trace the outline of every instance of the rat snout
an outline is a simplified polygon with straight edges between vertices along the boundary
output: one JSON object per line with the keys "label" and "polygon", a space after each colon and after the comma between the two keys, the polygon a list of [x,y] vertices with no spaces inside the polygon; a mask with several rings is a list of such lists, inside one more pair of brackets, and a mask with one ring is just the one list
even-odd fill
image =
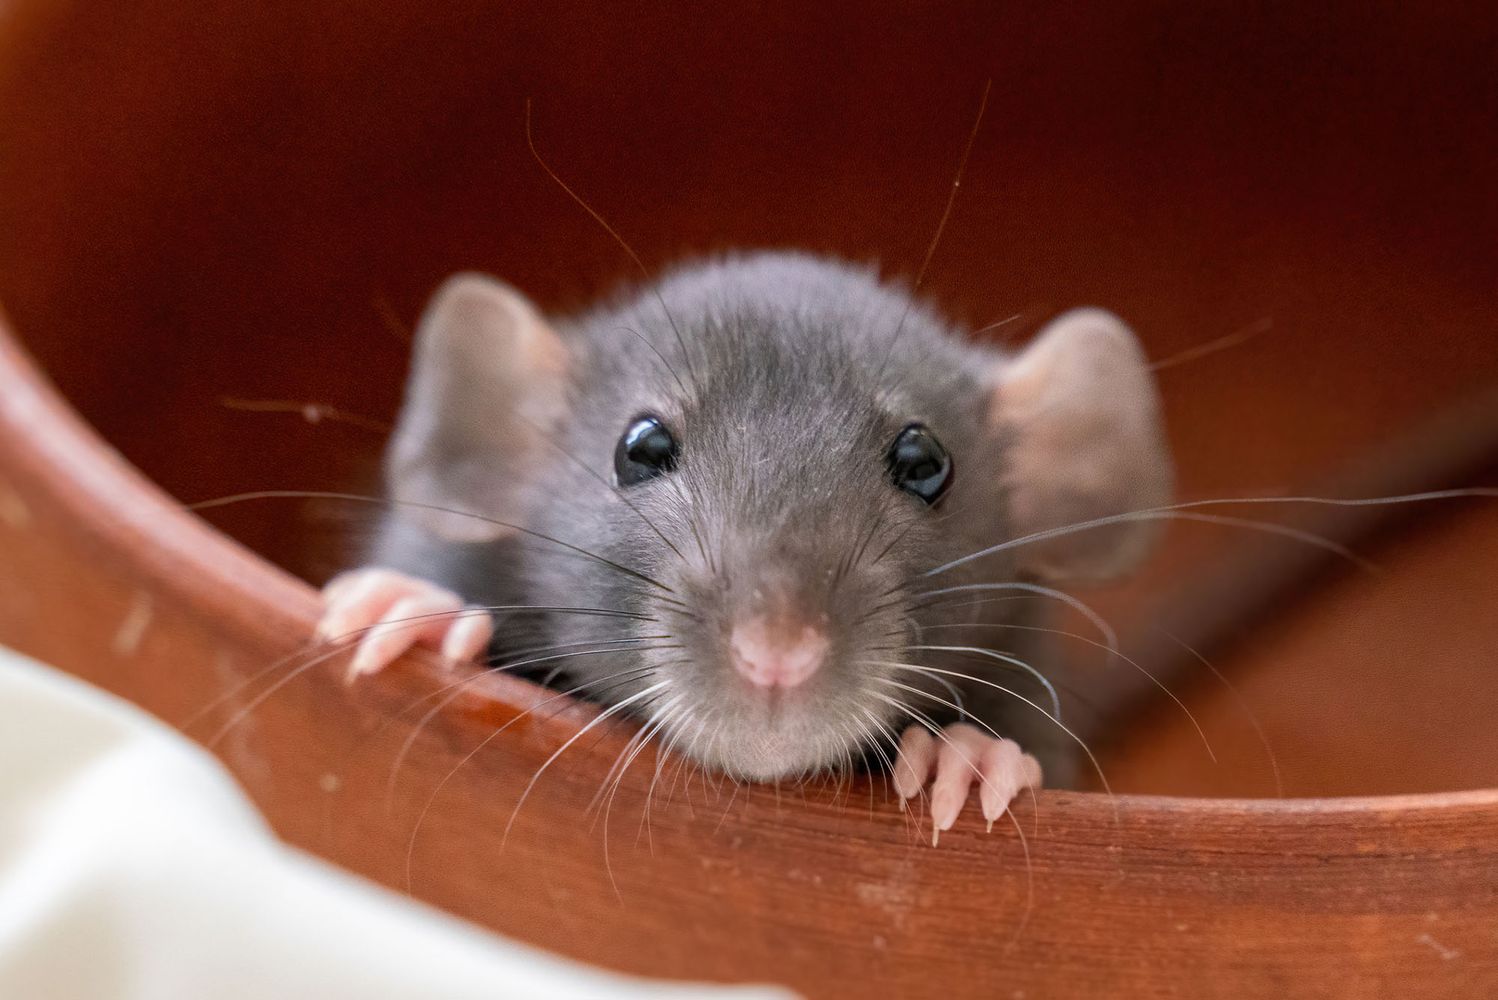
{"label": "rat snout", "polygon": [[793,688],[803,683],[815,673],[826,659],[830,644],[825,632],[798,619],[779,616],[773,618],[758,616],[738,624],[732,629],[729,639],[730,658],[736,671],[753,685],[762,688]]}

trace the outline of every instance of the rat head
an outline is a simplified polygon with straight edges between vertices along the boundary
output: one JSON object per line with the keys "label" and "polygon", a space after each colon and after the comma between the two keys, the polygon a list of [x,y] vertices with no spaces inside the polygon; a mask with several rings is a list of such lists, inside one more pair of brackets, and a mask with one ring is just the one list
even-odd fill
{"label": "rat head", "polygon": [[[978,589],[1017,580],[1097,578],[1119,572],[1141,554],[1148,531],[1137,522],[1040,539],[944,569],[981,549],[1052,528],[1161,503],[1169,484],[1153,388],[1136,342],[1109,314],[1084,310],[1060,318],[1014,358],[963,342],[928,311],[863,271],[800,256],[766,255],[679,271],[650,294],[554,330],[517,293],[489,279],[460,275],[440,291],[421,327],[412,382],[387,469],[396,499],[479,514],[532,531],[514,537],[533,603],[629,615],[625,618],[556,614],[545,638],[577,650],[566,670],[602,700],[628,704],[679,749],[738,776],[773,779],[835,765],[922,715],[939,717],[949,696],[925,646],[963,642],[961,631],[922,640],[927,628],[1001,623],[1015,612]],[[431,533],[457,544],[493,544],[513,528],[413,507]],[[522,566],[495,563],[492,573],[515,574]]]}

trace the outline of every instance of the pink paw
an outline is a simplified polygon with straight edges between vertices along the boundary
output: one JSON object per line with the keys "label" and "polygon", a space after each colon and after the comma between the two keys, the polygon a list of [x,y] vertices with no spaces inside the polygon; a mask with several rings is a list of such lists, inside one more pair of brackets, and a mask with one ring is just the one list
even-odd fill
{"label": "pink paw", "polygon": [[378,672],[418,643],[437,649],[445,659],[456,662],[474,659],[487,648],[494,628],[489,613],[466,607],[458,595],[427,581],[387,569],[368,567],[339,574],[322,591],[326,608],[316,630],[320,639],[332,641],[362,632],[346,678],[351,682],[359,676]]}
{"label": "pink paw", "polygon": [[910,725],[902,735],[893,777],[894,787],[903,802],[919,794],[929,779],[931,787],[932,846],[936,845],[940,832],[952,828],[975,780],[979,783],[979,800],[989,830],[1021,790],[1040,787],[1042,775],[1039,763],[1011,740],[1000,739],[966,722],[945,726],[939,738],[920,725]]}

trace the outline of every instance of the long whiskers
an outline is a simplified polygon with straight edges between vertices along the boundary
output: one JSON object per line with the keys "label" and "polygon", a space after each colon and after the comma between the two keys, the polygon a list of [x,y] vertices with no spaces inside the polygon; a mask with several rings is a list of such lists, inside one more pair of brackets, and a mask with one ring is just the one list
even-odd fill
{"label": "long whiskers", "polygon": [[[874,697],[924,725],[928,730],[961,757],[965,757],[952,741],[929,716],[895,699],[871,691]],[[1027,912],[1020,925],[1021,931],[1028,920],[1028,910],[1033,904],[1033,871],[1030,864],[1030,854],[1025,833],[1010,808],[1006,807],[1005,812],[1009,813],[1011,820],[1022,843],[1026,860],[1027,880],[1030,884],[1027,906]],[[939,698],[928,693],[886,679],[887,682],[933,699],[943,704],[947,704]],[[991,791],[995,790],[986,777],[975,767],[975,774],[979,781]],[[1031,801],[1038,814],[1038,796],[1034,788],[1029,788]],[[939,833],[933,821],[932,846],[937,846]],[[1004,739],[990,728],[997,739]]]}
{"label": "long whiskers", "polygon": [[[691,739],[685,741],[686,729],[676,724],[675,729],[658,755],[657,765],[647,792],[641,818],[641,825],[650,841],[651,850],[654,850],[653,833],[649,825],[656,789],[666,762],[671,760],[679,743],[689,746],[699,745],[708,726],[709,716],[716,712],[699,712]],[[683,769],[691,765],[684,753],[678,765],[677,779]],[[681,717],[690,717],[690,707],[685,707],[677,714]],[[673,778],[670,795],[674,795],[676,779]],[[704,774],[704,791],[708,786]],[[670,724],[675,726],[676,720],[672,719]]]}
{"label": "long whiskers", "polygon": [[1036,532],[990,546],[927,571],[926,576],[935,576],[980,558],[1044,540],[1094,528],[1140,520],[1166,519],[1180,515],[1183,519],[1202,520],[1213,517],[1208,523],[1224,523],[1282,535],[1315,544],[1369,566],[1343,546],[1310,533],[1275,523],[1181,513],[1200,508],[1232,505],[1301,504],[1340,507],[1365,507],[1453,499],[1498,498],[1498,488],[1478,488],[1429,491],[1382,497],[1348,499],[1302,496],[1211,498],[1105,516]]}
{"label": "long whiskers", "polygon": [[867,661],[871,665],[907,670],[917,673],[940,674],[965,680],[984,685],[1009,695],[1031,707],[1046,717],[1083,750],[1109,797],[1117,817],[1116,799],[1096,756],[1084,740],[1034,701],[1008,688],[986,679],[963,673],[929,666],[887,661]]}
{"label": "long whiskers", "polygon": [[[1025,912],[1005,948],[1012,947],[1027,926],[1034,904],[1034,880],[1032,859],[1027,836],[1012,809],[1006,807],[1005,811],[1020,841],[1026,869],[1027,891]],[[942,730],[928,715],[919,712],[895,699],[871,692],[880,700],[924,725],[931,733],[956,751],[955,746]],[[954,707],[937,697],[909,686],[890,681],[894,685],[935,700],[950,707]],[[1033,787],[1028,790],[1038,823],[1039,803],[1037,791]],[[1113,807],[1116,824],[1118,817],[1116,801],[1109,789],[1110,803]],[[977,776],[984,786],[992,788],[980,771]],[[1004,738],[985,725],[996,738]],[[933,829],[933,846],[936,842],[936,833]],[[882,729],[888,732],[887,728],[880,724]]]}
{"label": "long whiskers", "polygon": [[683,356],[689,376],[694,384],[700,385],[686,342],[659,289],[654,283],[649,283],[649,273],[640,257],[611,224],[558,175],[558,174],[541,156],[535,144],[532,128],[532,101],[527,97],[525,108],[525,129],[528,148],[535,161],[563,191],[613,238],[634,264],[651,289],[674,334]]}
{"label": "long whiskers", "polygon": [[1259,719],[1240,692],[1219,669],[1195,648],[1164,628],[1156,626],[1156,630],[1178,645],[1210,672],[1226,689],[1251,727],[1267,758],[1271,769],[1277,798],[1283,798],[1285,794],[1282,774],[1277,756]]}
{"label": "long whiskers", "polygon": [[489,668],[484,671],[444,686],[428,698],[448,692],[426,712],[407,735],[394,760],[387,783],[387,796],[392,799],[399,770],[415,741],[426,725],[444,708],[459,696],[470,685],[481,681],[492,673],[502,670],[510,670],[546,662],[565,661],[589,656],[604,655],[622,652],[649,652],[682,648],[678,645],[644,645],[644,643],[660,638],[671,638],[671,636],[633,639],[603,640],[611,644],[605,647],[570,651],[520,660]]}
{"label": "long whiskers", "polygon": [[606,802],[611,802],[621,785],[629,767],[654,737],[662,730],[684,698],[683,694],[677,694],[657,705],[643,723],[638,731],[625,745],[605,775],[598,790],[584,811],[585,816],[598,810],[607,831],[607,809],[599,809]]}
{"label": "long whiskers", "polygon": [[[1125,662],[1137,671],[1179,708],[1188,719],[1198,734],[1209,756],[1215,764],[1217,757],[1198,720],[1182,700],[1153,674],[1135,660],[1121,652],[1116,632],[1110,624],[1088,604],[1061,590],[1023,581],[1014,581],[1005,583],[986,583],[962,585],[917,593],[917,598],[972,591],[1003,590],[1017,590],[1049,597],[1064,603],[1084,616],[1102,635],[1104,642],[1091,644],[1108,651],[1111,663],[1115,659]],[[1054,689],[1047,683],[1054,698]]]}
{"label": "long whiskers", "polygon": [[676,594],[674,589],[640,571],[623,565],[570,543],[513,523],[458,509],[420,502],[333,491],[287,490],[261,490],[242,493],[200,501],[184,505],[184,510],[201,511],[249,501],[269,499],[323,499],[362,503],[381,506],[411,508],[471,518],[553,544],[606,566],[616,571],[649,584],[669,594]]}
{"label": "long whiskers", "polygon": [[[1010,582],[966,584],[920,592],[912,595],[913,599],[979,591],[1000,591],[1015,590],[1056,600],[1078,612],[1102,635],[1107,648],[1112,655],[1117,655],[1118,647],[1117,633],[1109,623],[1091,606],[1065,591],[1026,581],[1008,581]],[[924,605],[915,605],[918,609]]]}
{"label": "long whiskers", "polygon": [[[874,728],[865,744],[879,759],[884,769],[884,784],[886,799],[890,792],[890,784],[896,768],[896,762],[885,749],[882,740],[888,740],[891,749],[899,746],[899,736],[873,712],[865,708],[859,710]],[[920,835],[919,821],[911,814],[903,796],[899,801],[902,812],[913,821],[916,835]],[[925,791],[924,787],[917,789],[917,795],[924,803]]]}
{"label": "long whiskers", "polygon": [[288,665],[320,648],[331,645],[338,647],[334,652],[349,648],[350,640],[357,639],[380,625],[415,623],[438,617],[463,617],[475,614],[504,612],[525,613],[554,613],[629,619],[644,622],[657,621],[654,617],[638,613],[609,609],[530,605],[472,605],[456,611],[430,612],[386,621],[346,632],[341,635],[306,643],[294,651],[273,661],[266,666],[236,683],[176,726],[185,732],[222,705],[277,670]]}
{"label": "long whiskers", "polygon": [[[906,648],[917,650],[965,653],[984,656],[1021,669],[1037,680],[1046,690],[1051,698],[1053,713],[1057,719],[1061,719],[1061,702],[1055,687],[1037,668],[1027,662],[1007,653],[979,647],[955,645],[934,645],[925,644],[910,646]],[[961,711],[960,700],[957,709]]]}
{"label": "long whiskers", "polygon": [[[931,693],[889,678],[875,677],[875,681],[927,698],[945,707],[956,710],[957,706]],[[972,723],[986,731],[996,739],[1003,740],[1007,739],[992,726],[982,720],[974,718]],[[933,732],[955,749],[956,749],[938,726]],[[1029,789],[1033,804],[1038,808],[1038,801],[1034,789]],[[979,777],[985,786],[994,789],[980,773]],[[921,720],[931,725],[932,720],[923,716]]]}
{"label": "long whiskers", "polygon": [[670,684],[669,680],[662,680],[627,697],[600,712],[594,719],[572,736],[539,767],[526,786],[519,798],[506,825],[501,843],[505,843],[521,808],[542,775],[560,756],[580,738],[607,719],[617,714],[647,696],[664,689]]}
{"label": "long whiskers", "polygon": [[[602,842],[605,867],[616,897],[623,900],[611,863],[609,834],[609,820],[614,799],[628,769],[648,744],[665,726],[684,696],[678,694],[656,708],[647,723],[637,735],[638,739],[632,740],[633,750],[626,744],[627,757],[609,791],[602,812],[603,821]],[[590,803],[587,811],[591,811],[598,800],[596,795],[594,803]],[[648,815],[649,801],[647,797],[644,813]],[[655,774],[659,775],[659,763]]]}
{"label": "long whiskers", "polygon": [[608,690],[631,682],[655,669],[651,666],[643,666],[620,672],[601,679],[590,681],[554,695],[524,711],[497,728],[458,762],[437,784],[427,798],[414,824],[408,843],[405,867],[405,880],[408,891],[412,885],[412,865],[416,840],[425,819],[440,792],[459,770],[503,732],[536,710],[554,702],[569,698],[593,686],[607,684],[599,690]]}
{"label": "long whiskers", "polygon": [[888,347],[879,371],[881,378],[893,355],[895,344],[899,339],[909,315],[915,296],[919,292],[948,223],[973,146],[979,133],[992,88],[992,79],[986,81],[979,108],[968,137],[937,228],[926,250],[920,269]]}

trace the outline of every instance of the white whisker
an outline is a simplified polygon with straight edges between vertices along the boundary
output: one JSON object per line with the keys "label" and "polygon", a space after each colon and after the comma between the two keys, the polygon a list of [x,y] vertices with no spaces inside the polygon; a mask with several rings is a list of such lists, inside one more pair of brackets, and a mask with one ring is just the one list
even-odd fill
{"label": "white whisker", "polygon": [[1062,714],[1060,701],[1057,691],[1050,681],[1034,666],[1010,654],[979,647],[935,645],[914,645],[907,648],[916,650],[961,652],[984,656],[1021,668],[1035,678],[1047,691],[1051,699],[1055,717],[1059,720]]}
{"label": "white whisker", "polygon": [[537,769],[519,798],[506,826],[501,841],[502,845],[507,842],[507,838],[520,809],[541,776],[563,753],[585,734],[606,720],[640,699],[668,686],[670,680],[662,680],[624,699],[605,709],[594,719],[572,736]]}
{"label": "white whisker", "polygon": [[1086,743],[1073,731],[1035,702],[1021,694],[989,680],[962,673],[929,666],[883,661],[870,661],[872,664],[897,669],[904,669],[919,673],[924,672],[942,674],[967,680],[987,686],[1007,694],[1028,705],[1044,715],[1083,750],[1097,774],[1113,805],[1116,822],[1118,817],[1116,798],[1096,757]]}
{"label": "white whisker", "polygon": [[440,792],[459,770],[503,732],[536,710],[548,704],[568,698],[594,685],[612,681],[622,684],[629,683],[653,669],[652,667],[641,667],[617,673],[608,677],[583,684],[567,691],[560,692],[527,709],[497,728],[453,766],[432,790],[419,813],[408,842],[405,866],[405,877],[407,889],[412,887],[412,862],[417,837],[427,815]]}
{"label": "white whisker", "polygon": [[[393,797],[398,773],[416,739],[427,724],[444,708],[459,696],[467,686],[481,681],[493,671],[534,665],[538,663],[623,652],[653,651],[663,649],[682,648],[678,646],[662,646],[650,647],[632,644],[610,646],[609,648],[581,650],[523,660],[487,670],[449,684],[438,691],[449,690],[448,694],[429,709],[406,736],[392,764],[387,784],[387,797]],[[618,640],[617,642],[635,642],[635,640]]]}
{"label": "white whisker", "polygon": [[[1139,520],[1165,519],[1198,508],[1232,505],[1297,504],[1341,507],[1365,507],[1453,499],[1498,498],[1498,488],[1466,488],[1421,492],[1383,497],[1346,499],[1304,496],[1210,498],[1116,514],[1039,531],[994,545],[951,561],[927,572],[926,576],[934,576],[989,555],[1078,531]],[[1371,566],[1344,547],[1322,537],[1270,522],[1225,519],[1208,523],[1228,523],[1284,535],[1321,546],[1367,566]],[[1210,515],[1182,515],[1183,519],[1204,520]]]}

